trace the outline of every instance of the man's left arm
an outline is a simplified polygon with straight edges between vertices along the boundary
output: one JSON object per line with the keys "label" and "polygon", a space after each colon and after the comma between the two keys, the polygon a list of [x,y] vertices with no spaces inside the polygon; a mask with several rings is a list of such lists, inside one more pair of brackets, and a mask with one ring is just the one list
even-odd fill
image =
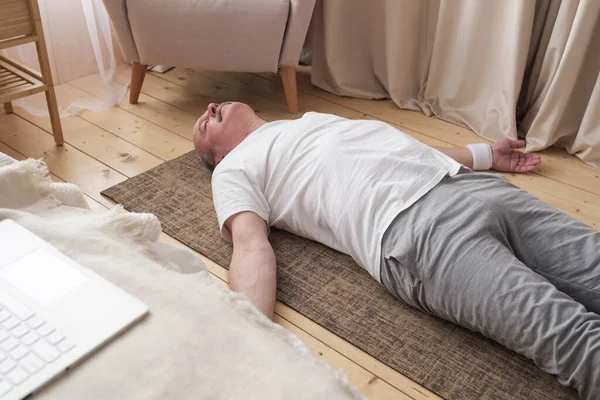
{"label": "man's left arm", "polygon": [[490,145],[484,144],[470,145],[467,147],[455,147],[451,148],[435,147],[434,148],[452,158],[466,167],[477,170],[493,169],[497,171],[506,172],[517,172],[521,173],[534,171],[541,161],[541,156],[537,154],[525,153],[517,150],[525,146],[524,140],[515,140],[505,139]]}

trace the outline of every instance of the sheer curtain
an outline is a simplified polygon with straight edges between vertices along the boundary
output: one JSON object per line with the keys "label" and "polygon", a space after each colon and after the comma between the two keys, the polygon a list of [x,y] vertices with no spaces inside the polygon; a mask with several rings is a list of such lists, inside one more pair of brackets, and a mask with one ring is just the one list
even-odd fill
{"label": "sheer curtain", "polygon": [[[112,30],[108,15],[101,0],[38,0],[42,17],[42,22],[50,59],[52,73],[55,86],[88,75],[99,73],[106,88],[102,102],[92,95],[78,98],[75,102],[61,103],[59,98],[59,108],[62,117],[79,113],[84,110],[99,111],[121,103],[129,85],[115,81],[114,76],[120,56],[120,50],[113,39]],[[2,51],[5,55],[31,68],[39,70],[34,44],[28,44]],[[14,106],[19,107],[36,116],[48,116],[47,110],[43,108],[42,103],[30,101],[26,98],[13,101]]]}
{"label": "sheer curtain", "polygon": [[319,0],[316,5],[312,28],[312,82],[321,88],[342,95],[369,98],[391,98],[399,107],[420,111],[472,129],[480,135],[491,140],[522,137],[527,139],[528,150],[537,150],[554,145],[564,147],[590,164],[600,168],[600,83],[598,77],[600,70],[600,2],[595,0],[514,0],[492,1],[466,0],[374,0],[348,3],[344,0]]}

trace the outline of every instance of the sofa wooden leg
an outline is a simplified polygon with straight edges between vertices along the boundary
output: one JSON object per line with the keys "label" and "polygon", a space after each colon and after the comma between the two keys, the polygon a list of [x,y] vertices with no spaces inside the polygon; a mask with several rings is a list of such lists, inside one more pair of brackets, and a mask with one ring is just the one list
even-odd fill
{"label": "sofa wooden leg", "polygon": [[298,112],[297,88],[296,79],[296,68],[292,66],[281,66],[279,72],[283,85],[288,106],[288,109],[290,113],[294,114]]}
{"label": "sofa wooden leg", "polygon": [[13,113],[13,107],[11,102],[8,102],[4,103],[4,108],[6,113],[9,114]]}
{"label": "sofa wooden leg", "polygon": [[130,88],[130,99],[129,97],[130,104],[137,104],[147,70],[147,65],[144,65],[137,62],[133,62],[132,67],[131,81]]}

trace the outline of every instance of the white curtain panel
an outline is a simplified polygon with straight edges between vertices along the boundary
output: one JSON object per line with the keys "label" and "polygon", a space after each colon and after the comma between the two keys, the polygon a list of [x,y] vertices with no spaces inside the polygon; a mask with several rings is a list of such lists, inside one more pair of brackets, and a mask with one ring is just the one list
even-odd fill
{"label": "white curtain panel", "polygon": [[312,83],[336,94],[366,98],[391,98],[399,107],[423,112],[472,129],[480,135],[491,140],[526,136],[529,150],[537,150],[554,145],[565,147],[588,163],[600,167],[599,99],[600,43],[599,28],[600,0],[514,0],[492,1],[466,0],[377,0],[350,2],[343,0],[318,0],[312,25]]}

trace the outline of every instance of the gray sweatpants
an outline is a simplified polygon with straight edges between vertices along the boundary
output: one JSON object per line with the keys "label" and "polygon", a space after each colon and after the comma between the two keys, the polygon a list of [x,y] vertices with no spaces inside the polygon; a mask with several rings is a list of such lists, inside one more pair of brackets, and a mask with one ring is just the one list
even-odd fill
{"label": "gray sweatpants", "polygon": [[480,333],[534,361],[542,370],[556,375],[562,384],[573,386],[583,399],[600,399],[600,233],[551,207],[509,183],[501,176],[463,170],[457,176],[444,178],[434,189],[397,217],[385,234],[382,243],[381,283],[395,296],[412,306]]}

